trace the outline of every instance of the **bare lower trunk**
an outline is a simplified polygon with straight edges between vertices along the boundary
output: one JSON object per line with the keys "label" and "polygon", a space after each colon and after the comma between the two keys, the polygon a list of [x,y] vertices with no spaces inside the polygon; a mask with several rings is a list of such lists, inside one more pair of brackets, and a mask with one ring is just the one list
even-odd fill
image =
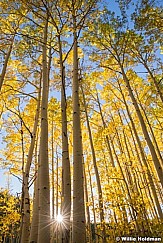
{"label": "bare lower trunk", "polygon": [[[59,202],[59,186],[58,188],[59,182],[59,169],[58,167],[59,161],[57,147],[56,148],[56,206],[55,217],[59,216],[58,215],[59,209],[59,204],[58,206]],[[58,243],[59,234],[59,230],[60,229],[56,228],[56,233],[55,231],[56,235],[56,243]]]}
{"label": "bare lower trunk", "polygon": [[38,233],[38,223],[39,209],[38,211],[39,198],[38,181],[39,181],[38,174],[37,172],[37,176],[35,183],[34,192],[33,210],[33,212],[31,226],[30,235],[29,239],[29,243],[37,243]]}

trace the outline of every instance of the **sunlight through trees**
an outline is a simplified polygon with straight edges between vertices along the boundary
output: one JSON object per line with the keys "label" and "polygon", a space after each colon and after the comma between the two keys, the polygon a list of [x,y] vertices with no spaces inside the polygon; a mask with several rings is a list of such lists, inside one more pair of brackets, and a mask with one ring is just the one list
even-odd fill
{"label": "sunlight through trees", "polygon": [[[0,242],[25,243],[109,243],[138,240],[150,242],[154,236],[156,242],[163,240],[163,87],[163,40],[162,19],[163,15],[161,2],[146,0],[135,1],[61,0],[29,0],[13,1],[1,0],[0,5],[0,98],[0,139],[2,143],[0,149],[0,165],[1,181],[8,177],[6,188],[0,188]],[[13,178],[20,184],[19,188],[13,182]]]}

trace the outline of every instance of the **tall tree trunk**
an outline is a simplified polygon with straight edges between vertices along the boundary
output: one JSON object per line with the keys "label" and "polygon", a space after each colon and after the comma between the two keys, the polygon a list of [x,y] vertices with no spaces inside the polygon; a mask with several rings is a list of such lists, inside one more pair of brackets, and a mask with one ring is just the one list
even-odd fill
{"label": "tall tree trunk", "polygon": [[30,228],[29,230],[30,224],[30,207],[29,188],[29,177],[30,169],[32,161],[33,153],[35,145],[37,130],[39,118],[40,108],[41,90],[41,77],[40,80],[40,85],[38,93],[38,98],[36,112],[33,130],[31,137],[31,141],[28,153],[27,161],[25,166],[25,170],[23,174],[23,215],[23,220],[21,240],[21,243],[29,242]]}
{"label": "tall tree trunk", "polygon": [[70,236],[70,226],[71,206],[71,177],[70,170],[69,149],[68,143],[67,126],[67,103],[66,99],[65,82],[65,68],[63,64],[62,45],[60,38],[60,35],[58,35],[59,52],[60,56],[60,63],[61,83],[61,107],[62,127],[62,177],[63,179],[62,184],[63,182],[62,189],[62,196],[63,200],[62,203],[62,208],[61,210],[64,222],[64,225],[62,237],[62,242],[66,243],[69,242]]}
{"label": "tall tree trunk", "polygon": [[[58,169],[59,164],[58,151],[56,146],[56,204],[55,217],[57,218],[59,211],[59,190],[58,192],[59,188],[59,167]],[[59,234],[59,230],[57,226],[56,231],[56,242],[58,243]]]}
{"label": "tall tree trunk", "polygon": [[52,218],[54,219],[55,214],[54,210],[55,206],[54,208],[55,202],[55,196],[54,185],[55,187],[54,182],[54,123],[53,119],[54,119],[52,116],[52,132],[51,130],[52,134],[52,142],[51,140],[52,145],[51,149],[52,149],[51,155],[52,157],[52,161],[51,159],[52,165],[51,164],[52,173]]}
{"label": "tall tree trunk", "polygon": [[72,86],[73,112],[73,222],[72,239],[73,243],[78,243],[80,242],[85,243],[86,241],[85,217],[84,194],[84,180],[83,171],[82,148],[82,140],[80,118],[80,112],[79,93],[79,89],[78,66],[78,44],[77,35],[76,18],[74,4],[73,6],[73,38],[74,42],[73,53],[73,82]]}
{"label": "tall tree trunk", "polygon": [[[34,185],[34,191],[33,204],[32,219],[31,223],[30,232],[29,243],[37,243],[38,233],[39,211],[38,204],[39,206],[39,195],[38,184],[39,180],[38,175],[38,167],[40,156],[40,151],[37,157],[38,141],[38,137],[37,140],[35,151],[35,169],[36,177]],[[39,135],[39,132],[38,133]]]}
{"label": "tall tree trunk", "polygon": [[34,194],[33,209],[31,227],[30,232],[29,243],[37,243],[38,233],[38,224],[39,220],[38,222],[39,216],[38,218],[39,214],[38,206],[39,202],[39,197],[38,182],[39,182],[38,173],[36,175],[36,179],[34,189]]}
{"label": "tall tree trunk", "polygon": [[[55,222],[54,219],[55,221],[55,180],[54,182],[55,177],[54,162],[54,116],[52,116],[52,122],[51,127],[52,125],[51,134],[52,138],[51,139],[51,167],[52,175],[51,175],[52,193],[51,197],[52,197],[51,201],[52,205],[51,204],[52,210],[52,216],[51,214],[52,218],[52,221]],[[51,238],[51,243],[55,242],[54,241],[55,233],[55,226],[54,222],[51,226],[51,233],[52,231]]]}
{"label": "tall tree trunk", "polygon": [[43,86],[42,93],[41,114],[41,128],[40,149],[40,161],[38,173],[39,173],[38,178],[39,176],[39,217],[38,238],[38,243],[41,243],[50,242],[50,195],[49,174],[48,149],[48,117],[47,113],[48,107],[48,93],[49,83],[47,63],[47,44],[48,22],[48,17],[47,17],[44,29],[43,44],[43,62],[42,66],[43,70]]}

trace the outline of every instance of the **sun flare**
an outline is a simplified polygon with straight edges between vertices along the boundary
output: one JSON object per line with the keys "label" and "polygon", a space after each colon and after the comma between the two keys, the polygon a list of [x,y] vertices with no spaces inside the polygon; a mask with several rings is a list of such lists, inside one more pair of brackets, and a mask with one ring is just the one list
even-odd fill
{"label": "sun flare", "polygon": [[56,218],[56,219],[58,223],[62,223],[63,221],[63,216],[60,214],[58,214]]}

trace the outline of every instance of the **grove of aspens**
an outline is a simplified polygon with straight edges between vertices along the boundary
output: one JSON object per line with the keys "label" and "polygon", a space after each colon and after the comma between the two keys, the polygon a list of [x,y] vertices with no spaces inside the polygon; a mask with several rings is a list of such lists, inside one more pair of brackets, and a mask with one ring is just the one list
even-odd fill
{"label": "grove of aspens", "polygon": [[163,3],[159,0],[0,0],[0,7],[0,243],[105,243],[128,242],[163,242]]}

